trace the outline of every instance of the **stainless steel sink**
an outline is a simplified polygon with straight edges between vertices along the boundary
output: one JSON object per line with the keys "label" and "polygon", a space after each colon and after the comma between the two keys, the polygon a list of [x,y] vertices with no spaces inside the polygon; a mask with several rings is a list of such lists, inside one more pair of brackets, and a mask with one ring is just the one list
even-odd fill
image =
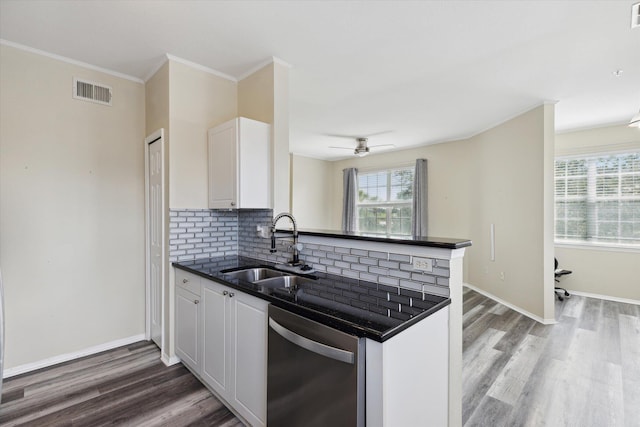
{"label": "stainless steel sink", "polygon": [[286,289],[290,291],[297,289],[299,284],[310,281],[310,279],[273,269],[264,267],[249,267],[251,268],[240,269],[226,272],[222,271],[225,276],[230,279],[237,279],[251,283],[264,289]]}
{"label": "stainless steel sink", "polygon": [[285,273],[267,268],[250,268],[224,273],[223,274],[229,278],[242,280],[250,282],[255,282],[267,279],[274,278],[279,278],[287,273]]}
{"label": "stainless steel sink", "polygon": [[273,277],[260,280],[253,282],[257,285],[267,288],[295,288],[301,283],[307,282],[310,280],[298,276],[284,275],[279,277]]}

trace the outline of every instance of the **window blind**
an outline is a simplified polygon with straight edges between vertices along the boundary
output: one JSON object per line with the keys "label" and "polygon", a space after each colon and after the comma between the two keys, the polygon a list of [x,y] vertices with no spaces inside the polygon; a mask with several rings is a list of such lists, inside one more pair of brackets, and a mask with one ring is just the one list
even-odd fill
{"label": "window blind", "polygon": [[555,159],[555,236],[557,241],[586,241],[607,243],[640,245],[640,152],[618,154],[604,154],[596,156],[564,158]]}

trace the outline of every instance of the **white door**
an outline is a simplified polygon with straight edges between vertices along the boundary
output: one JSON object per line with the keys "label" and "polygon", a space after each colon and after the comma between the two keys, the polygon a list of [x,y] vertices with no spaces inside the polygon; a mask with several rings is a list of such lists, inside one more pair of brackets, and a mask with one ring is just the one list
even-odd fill
{"label": "white door", "polygon": [[162,349],[162,322],[164,258],[163,253],[163,225],[164,221],[163,208],[163,175],[162,136],[148,141],[148,185],[149,209],[148,213],[149,259],[149,308],[150,338]]}

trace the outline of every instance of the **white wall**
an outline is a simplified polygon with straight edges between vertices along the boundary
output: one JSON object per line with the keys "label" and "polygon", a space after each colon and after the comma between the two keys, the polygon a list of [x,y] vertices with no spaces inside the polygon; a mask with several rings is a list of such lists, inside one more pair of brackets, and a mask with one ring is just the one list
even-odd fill
{"label": "white wall", "polygon": [[[630,251],[584,246],[576,246],[556,245],[555,254],[559,261],[561,267],[572,270],[573,274],[562,278],[560,285],[570,290],[618,298],[640,301],[640,250]],[[556,135],[556,155],[560,156],[567,155],[593,154],[605,151],[628,150],[640,150],[640,130],[623,125],[618,125],[564,133]]]}
{"label": "white wall", "polygon": [[[6,322],[6,368],[12,368],[145,333],[144,223],[144,181],[143,142],[145,127],[144,85],[3,45],[0,49],[0,260],[5,286]],[[72,81],[74,76],[113,86],[113,107],[72,99]]]}

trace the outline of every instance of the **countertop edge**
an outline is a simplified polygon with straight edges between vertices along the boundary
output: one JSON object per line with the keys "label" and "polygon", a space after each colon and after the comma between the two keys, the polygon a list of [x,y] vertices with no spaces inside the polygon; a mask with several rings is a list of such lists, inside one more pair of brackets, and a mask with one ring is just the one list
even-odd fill
{"label": "countertop edge", "polygon": [[[390,237],[371,235],[355,234],[344,233],[336,231],[314,230],[299,229],[298,234],[302,236],[309,236],[333,238],[367,241],[398,244],[414,246],[431,247],[447,249],[459,249],[472,246],[472,241],[467,239],[455,239],[429,236],[414,238]],[[277,233],[294,233],[289,229],[277,229]]]}
{"label": "countertop edge", "polygon": [[[174,267],[229,287],[266,301],[291,312],[326,325],[363,338],[368,338],[378,342],[382,343],[447,306],[451,304],[451,299],[447,297],[442,301],[421,313],[382,333],[352,323],[346,320],[331,316],[327,314],[294,304],[228,281],[221,277],[216,277],[181,264],[179,260],[171,263]],[[255,266],[262,265],[260,266],[272,267],[269,262],[256,259]]]}

